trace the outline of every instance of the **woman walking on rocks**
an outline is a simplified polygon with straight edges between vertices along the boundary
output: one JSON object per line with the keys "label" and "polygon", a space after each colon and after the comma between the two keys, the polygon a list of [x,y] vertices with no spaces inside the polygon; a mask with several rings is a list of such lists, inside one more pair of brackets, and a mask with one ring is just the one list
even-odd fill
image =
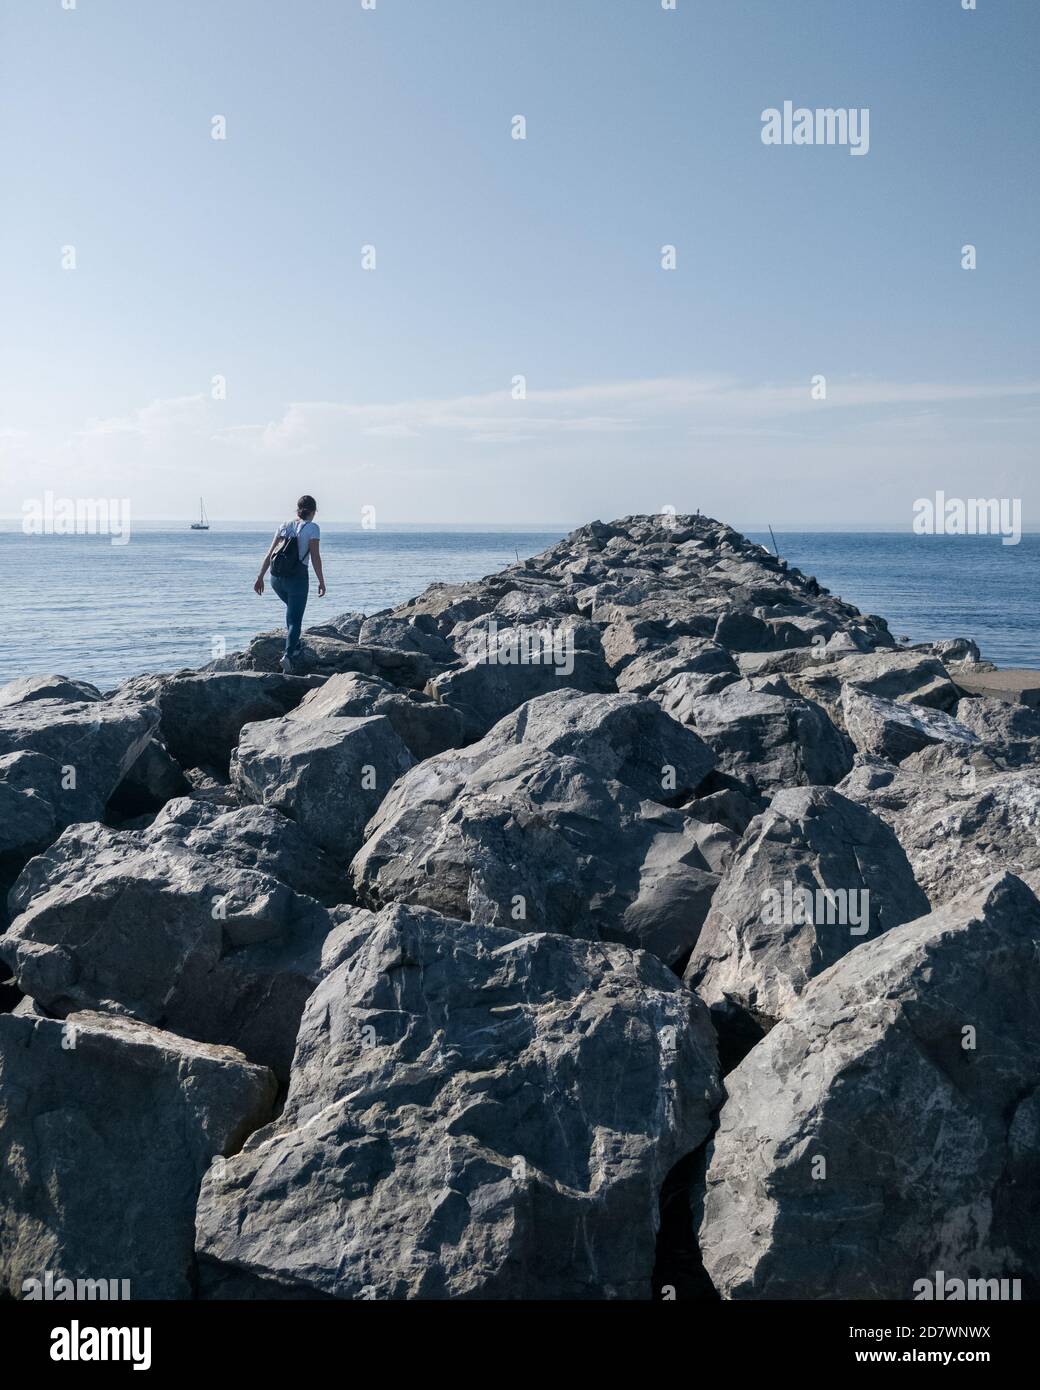
{"label": "woman walking on rocks", "polygon": [[298,500],[296,518],[280,527],[273,539],[253,587],[258,596],[264,593],[264,576],[270,568],[272,588],[286,606],[286,643],[281,665],[283,672],[292,673],[303,651],[301,636],[302,622],[309,592],[309,566],[312,562],[318,581],[318,598],[325,597],[326,590],[320,554],[320,529],[314,519],[317,509],[316,499],[309,495],[302,495]]}

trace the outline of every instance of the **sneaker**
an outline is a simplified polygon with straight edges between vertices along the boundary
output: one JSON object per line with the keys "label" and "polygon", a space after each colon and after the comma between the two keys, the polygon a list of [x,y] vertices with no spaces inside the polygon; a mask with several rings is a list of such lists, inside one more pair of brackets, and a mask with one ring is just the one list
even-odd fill
{"label": "sneaker", "polygon": [[283,654],[280,660],[280,667],[283,674],[289,675],[294,674],[295,669],[292,660],[287,654]]}

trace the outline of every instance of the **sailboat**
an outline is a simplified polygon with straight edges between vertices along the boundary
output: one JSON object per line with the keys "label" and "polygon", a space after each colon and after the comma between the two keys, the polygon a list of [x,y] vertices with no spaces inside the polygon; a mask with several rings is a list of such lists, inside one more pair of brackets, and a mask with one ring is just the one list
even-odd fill
{"label": "sailboat", "polygon": [[199,520],[191,523],[190,529],[200,531],[206,530],[210,529],[208,520],[203,503],[203,500],[200,496],[200,515]]}

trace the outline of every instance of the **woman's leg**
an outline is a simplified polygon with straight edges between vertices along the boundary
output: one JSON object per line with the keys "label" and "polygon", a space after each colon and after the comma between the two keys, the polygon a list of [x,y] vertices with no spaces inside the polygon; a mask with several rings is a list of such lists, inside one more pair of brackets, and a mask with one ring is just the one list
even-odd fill
{"label": "woman's leg", "polygon": [[287,585],[286,612],[287,629],[286,654],[291,660],[299,650],[303,618],[308,598],[309,588],[308,576],[306,570],[303,575],[293,580]]}
{"label": "woman's leg", "polygon": [[[290,592],[289,587],[285,581],[275,576],[271,576],[271,586],[276,595],[286,606],[286,621],[288,627],[289,612]],[[287,631],[287,638],[285,650],[283,655],[288,653],[289,636]]]}

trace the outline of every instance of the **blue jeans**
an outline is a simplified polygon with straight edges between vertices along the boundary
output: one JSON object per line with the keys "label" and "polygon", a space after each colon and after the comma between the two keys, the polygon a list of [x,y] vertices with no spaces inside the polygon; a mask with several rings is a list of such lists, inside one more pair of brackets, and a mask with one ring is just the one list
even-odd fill
{"label": "blue jeans", "polygon": [[303,617],[308,599],[309,583],[309,571],[305,568],[300,576],[290,579],[282,579],[272,575],[271,582],[273,590],[286,606],[286,619],[287,631],[285,655],[291,660],[299,651]]}

